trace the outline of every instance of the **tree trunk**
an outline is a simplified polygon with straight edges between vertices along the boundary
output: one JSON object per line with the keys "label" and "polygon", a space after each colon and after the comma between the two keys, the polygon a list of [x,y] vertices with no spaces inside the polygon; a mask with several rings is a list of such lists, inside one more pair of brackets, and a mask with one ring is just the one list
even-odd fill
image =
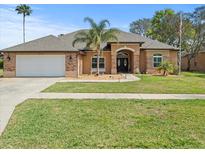
{"label": "tree trunk", "polygon": [[164,69],[163,74],[163,76],[166,76],[166,71]]}
{"label": "tree trunk", "polygon": [[97,77],[100,73],[99,68],[100,70],[99,66],[100,54],[99,49],[97,52],[97,75],[96,73]]}
{"label": "tree trunk", "polygon": [[186,59],[188,60],[187,63],[187,70],[185,71],[190,71],[191,63],[191,59],[190,58]]}
{"label": "tree trunk", "polygon": [[23,13],[23,43],[25,43],[25,15]]}

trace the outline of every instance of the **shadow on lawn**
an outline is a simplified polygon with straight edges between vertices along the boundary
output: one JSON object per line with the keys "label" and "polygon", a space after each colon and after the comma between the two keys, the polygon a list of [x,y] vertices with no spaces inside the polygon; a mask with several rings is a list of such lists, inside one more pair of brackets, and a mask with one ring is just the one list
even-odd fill
{"label": "shadow on lawn", "polygon": [[205,74],[201,75],[197,75],[196,77],[205,78]]}
{"label": "shadow on lawn", "polygon": [[185,72],[185,76],[190,77],[194,77],[205,78],[205,73],[201,72],[197,72],[193,71],[191,72]]}

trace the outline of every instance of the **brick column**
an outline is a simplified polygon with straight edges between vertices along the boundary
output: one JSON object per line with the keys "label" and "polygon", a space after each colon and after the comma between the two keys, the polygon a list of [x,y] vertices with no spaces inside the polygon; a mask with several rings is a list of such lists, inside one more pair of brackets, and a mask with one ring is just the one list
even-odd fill
{"label": "brick column", "polygon": [[[16,75],[16,53],[4,53],[4,74],[3,72],[4,77],[15,77]],[[9,57],[10,59],[7,58]]]}
{"label": "brick column", "polygon": [[135,51],[134,53],[133,51],[133,73],[139,73],[139,59],[140,61],[139,56],[139,51]]}
{"label": "brick column", "polygon": [[78,57],[77,53],[66,53],[65,58],[65,65],[66,71],[65,76],[70,77],[78,77]]}
{"label": "brick column", "polygon": [[116,53],[115,52],[111,52],[111,74],[117,74],[117,70],[116,61]]}

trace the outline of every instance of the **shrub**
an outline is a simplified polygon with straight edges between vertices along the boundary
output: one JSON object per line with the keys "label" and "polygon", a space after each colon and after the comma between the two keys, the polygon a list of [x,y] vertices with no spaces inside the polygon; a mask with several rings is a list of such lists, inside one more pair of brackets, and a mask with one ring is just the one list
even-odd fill
{"label": "shrub", "polygon": [[177,66],[173,66],[173,72],[170,74],[177,75],[179,74],[179,67]]}
{"label": "shrub", "polygon": [[161,72],[162,71],[163,71],[163,75],[165,76],[169,74],[169,73],[173,73],[174,69],[174,67],[170,62],[164,61],[164,63],[163,61],[157,69],[158,70]]}
{"label": "shrub", "polygon": [[3,67],[3,60],[0,56],[0,69],[4,68]]}

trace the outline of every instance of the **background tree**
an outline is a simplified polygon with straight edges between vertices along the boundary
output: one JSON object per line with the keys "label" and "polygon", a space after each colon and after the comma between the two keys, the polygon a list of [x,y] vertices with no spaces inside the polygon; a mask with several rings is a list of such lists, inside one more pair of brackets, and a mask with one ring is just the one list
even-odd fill
{"label": "background tree", "polygon": [[176,14],[173,10],[169,9],[164,9],[166,10],[161,10],[156,12],[151,21],[151,28],[147,31],[148,36],[161,42],[163,42],[171,45],[175,44],[176,34],[175,28],[174,26],[177,20],[177,18]]}
{"label": "background tree", "polygon": [[204,47],[205,47],[205,6],[200,7],[196,8],[194,12],[186,14],[186,18],[188,18],[192,23],[192,29],[190,32],[189,38],[188,38],[185,40],[184,51],[186,55],[187,59],[187,71],[190,71],[190,68],[191,60],[197,56],[200,50]]}
{"label": "background tree", "polygon": [[134,21],[130,24],[130,32],[138,34],[142,36],[147,36],[147,32],[151,27],[151,20],[147,18],[142,18],[144,19],[141,19]]}
{"label": "background tree", "polygon": [[25,44],[25,18],[26,16],[30,16],[32,12],[31,7],[27,5],[23,4],[19,5],[18,5],[15,10],[16,12],[17,10],[17,14],[22,14],[23,16],[23,41]]}
{"label": "background tree", "polygon": [[[189,13],[177,12],[177,13],[170,9],[161,10],[156,12],[151,20],[151,24],[149,28],[147,29],[146,30],[146,36],[164,43],[177,47],[179,47],[180,25],[180,15],[181,13],[183,17],[182,22],[183,23],[182,28],[182,49],[187,58],[188,63],[187,66],[187,71],[191,70],[190,69],[190,64],[192,59],[197,56],[201,48],[205,46],[204,36],[205,30],[205,6],[201,6],[201,7],[196,8],[194,12],[193,13]],[[143,35],[143,29],[142,31],[140,27],[138,31],[134,29],[134,23],[136,22],[134,22],[130,24],[130,31],[135,33],[142,33]],[[136,25],[143,25],[142,19],[138,21]]]}
{"label": "background tree", "polygon": [[75,36],[75,40],[73,41],[73,45],[74,47],[76,43],[85,43],[85,47],[94,51],[97,52],[97,75],[99,75],[99,59],[102,54],[103,49],[102,48],[102,44],[111,41],[117,41],[117,34],[119,31],[118,29],[114,28],[107,29],[108,26],[110,26],[110,24],[108,20],[103,20],[98,23],[98,24],[92,19],[88,17],[87,16],[84,20],[85,22],[89,22],[89,23],[91,27],[88,31],[82,31],[78,33]]}
{"label": "background tree", "polygon": [[[143,30],[140,30],[141,28],[138,27],[142,27],[146,27],[146,36],[164,43],[177,47],[179,47],[179,35],[180,15],[181,11],[177,13],[170,9],[166,9],[164,10],[156,11],[153,17],[154,18],[149,19],[148,21],[143,19],[141,20],[136,21],[132,23],[130,25],[130,31],[134,33],[140,33],[142,32],[143,35]],[[183,36],[181,37],[185,38],[182,40],[188,40],[186,39],[190,37],[192,30],[192,24],[188,18],[183,18],[183,23],[182,32]],[[137,23],[135,25],[136,29],[136,31],[134,27],[134,23]],[[145,24],[143,23],[148,22],[149,20],[149,24]],[[148,26],[143,26],[145,25],[150,25]],[[184,45],[184,42],[181,43]],[[139,30],[137,30],[137,28],[139,28]],[[139,25],[141,26],[136,26],[137,25]]]}

